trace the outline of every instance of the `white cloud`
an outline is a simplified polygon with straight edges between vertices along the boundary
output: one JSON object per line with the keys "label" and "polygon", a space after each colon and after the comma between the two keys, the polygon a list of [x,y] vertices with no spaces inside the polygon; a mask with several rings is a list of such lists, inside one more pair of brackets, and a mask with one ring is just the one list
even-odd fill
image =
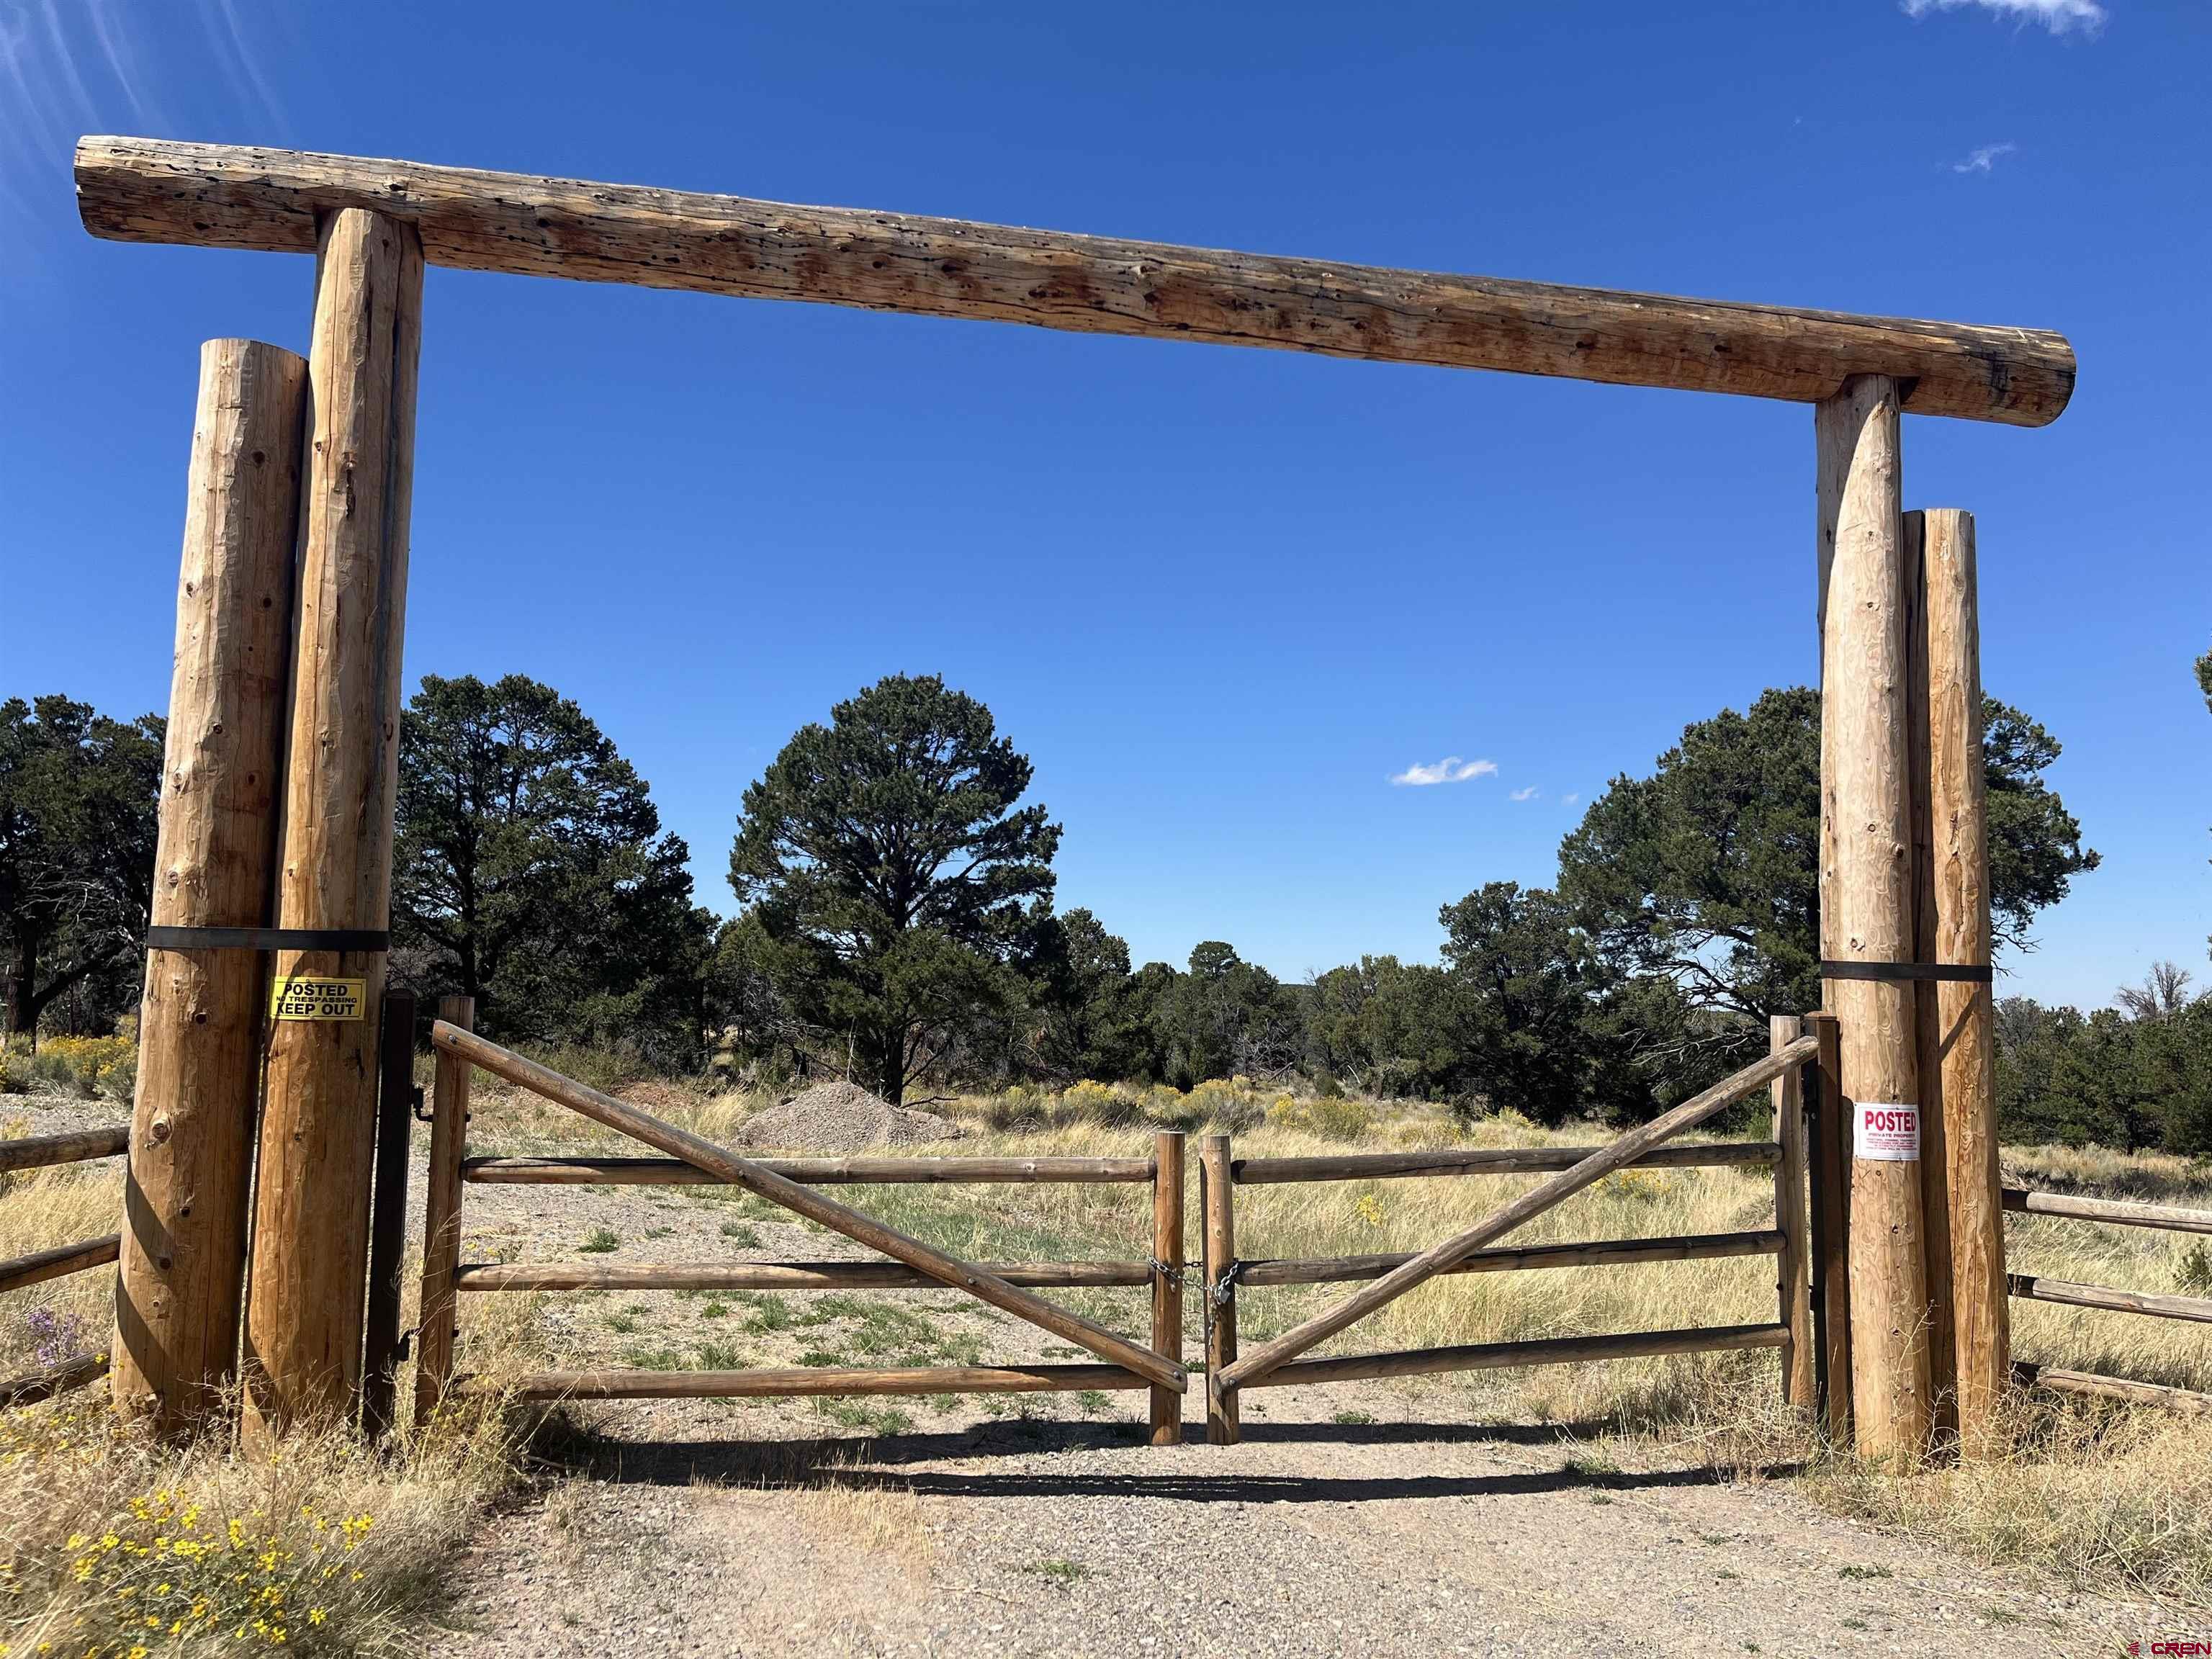
{"label": "white cloud", "polygon": [[1421,787],[1464,781],[1497,773],[1497,763],[1486,759],[1466,761],[1456,756],[1450,756],[1433,763],[1414,763],[1401,773],[1390,776],[1388,781],[1395,786]]}
{"label": "white cloud", "polygon": [[1578,803],[1580,798],[1578,793],[1568,793],[1561,797],[1561,805],[1570,806]]}
{"label": "white cloud", "polygon": [[1936,11],[1953,10],[1971,4],[1997,16],[2018,22],[2039,24],[2055,34],[2064,34],[2077,29],[2092,35],[2100,31],[2109,15],[2098,0],[1901,0],[1901,8],[1907,15],[1917,20]]}
{"label": "white cloud", "polygon": [[1997,159],[2015,152],[2018,147],[2010,142],[1977,148],[1964,160],[1953,164],[1953,172],[1963,174],[1991,173]]}
{"label": "white cloud", "polygon": [[1510,792],[1509,799],[1515,802],[1524,802],[1535,798],[1539,793],[1536,786],[1529,786]]}

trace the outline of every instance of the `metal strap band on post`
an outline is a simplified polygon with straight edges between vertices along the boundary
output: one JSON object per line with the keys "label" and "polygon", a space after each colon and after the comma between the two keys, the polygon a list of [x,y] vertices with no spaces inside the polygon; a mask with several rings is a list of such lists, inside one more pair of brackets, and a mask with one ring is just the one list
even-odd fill
{"label": "metal strap band on post", "polygon": [[1987,984],[1993,982],[1993,968],[1988,964],[1979,965],[1822,960],[1818,965],[1821,978],[1880,981],[1950,981]]}
{"label": "metal strap band on post", "polygon": [[145,942],[149,949],[184,951],[212,950],[283,951],[386,953],[391,948],[388,929],[240,927],[190,926],[155,926],[147,928]]}

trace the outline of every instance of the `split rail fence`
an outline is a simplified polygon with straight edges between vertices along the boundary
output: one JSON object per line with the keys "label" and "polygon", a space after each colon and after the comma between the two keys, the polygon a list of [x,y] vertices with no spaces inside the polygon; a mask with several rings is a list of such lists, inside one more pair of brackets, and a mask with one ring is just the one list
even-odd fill
{"label": "split rail fence", "polygon": [[[448,999],[432,1035],[437,1050],[416,1418],[425,1422],[444,1399],[469,1387],[453,1370],[459,1293],[566,1289],[841,1291],[949,1287],[974,1296],[1100,1355],[1099,1363],[855,1369],[817,1367],[669,1371],[637,1369],[545,1371],[501,1382],[501,1392],[521,1397],[592,1399],[1147,1390],[1154,1443],[1181,1440],[1184,1136],[1161,1130],[1152,1157],[742,1158],[472,1035],[466,999]],[[463,1197],[468,1184],[737,1185],[892,1257],[890,1261],[737,1262],[711,1266],[463,1264],[459,1259]],[[1111,1261],[965,1264],[811,1190],[830,1184],[1001,1184],[1128,1183],[1152,1187],[1153,1228],[1148,1257]],[[477,1066],[672,1155],[661,1158],[470,1157],[465,1146],[471,1073]],[[1152,1327],[1149,1350],[1029,1293],[1033,1288],[1149,1287]]]}
{"label": "split rail fence", "polygon": [[[0,1176],[124,1155],[130,1146],[128,1126],[114,1126],[0,1142]],[[119,1233],[38,1251],[0,1262],[0,1293],[114,1263],[121,1252]],[[109,1373],[109,1356],[106,1349],[76,1354],[48,1366],[0,1382],[0,1407],[31,1404],[94,1382]]]}
{"label": "split rail fence", "polygon": [[[2002,1190],[2002,1206],[2007,1212],[2201,1235],[2212,1235],[2212,1212],[2143,1203],[2045,1193],[2008,1187]],[[2212,1298],[2140,1292],[2008,1272],[2006,1286],[2014,1299],[2212,1324]],[[2118,1399],[2197,1413],[2212,1413],[2212,1395],[2100,1374],[2022,1363],[2014,1368],[2022,1382],[2056,1391]]]}

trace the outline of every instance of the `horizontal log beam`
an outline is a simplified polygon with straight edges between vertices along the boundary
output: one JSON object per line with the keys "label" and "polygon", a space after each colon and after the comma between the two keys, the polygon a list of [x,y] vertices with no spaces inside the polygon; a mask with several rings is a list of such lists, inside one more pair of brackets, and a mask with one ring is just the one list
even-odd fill
{"label": "horizontal log beam", "polygon": [[128,1151],[129,1125],[120,1124],[104,1127],[0,1141],[0,1175],[119,1155]]}
{"label": "horizontal log beam", "polygon": [[109,1374],[111,1358],[106,1352],[82,1354],[36,1371],[0,1381],[0,1409],[34,1404],[94,1382]]}
{"label": "horizontal log beam", "polygon": [[[578,1289],[823,1291],[940,1288],[939,1281],[902,1264],[890,1261],[818,1261],[669,1266],[580,1263],[465,1265],[457,1270],[456,1289],[465,1291],[554,1291]],[[1152,1271],[1149,1261],[980,1263],[981,1269],[1009,1284],[1029,1288],[1146,1286]]]}
{"label": "horizontal log beam", "polygon": [[[1767,1231],[1515,1248],[1496,1247],[1480,1250],[1446,1271],[1457,1273],[1628,1265],[1778,1255],[1784,1241],[1780,1231]],[[1243,1262],[1237,1270],[1237,1284],[1247,1288],[1358,1281],[1380,1278],[1413,1258],[1411,1252],[1333,1258],[1265,1260]]]}
{"label": "horizontal log beam", "polygon": [[2196,1414],[2212,1414],[2212,1395],[2071,1370],[2023,1364],[2014,1367],[2022,1382],[2060,1392],[2112,1399]]}
{"label": "horizontal log beam", "polygon": [[2191,1233],[2212,1234],[2212,1212],[2124,1200],[2113,1200],[2006,1188],[2002,1190],[2002,1207],[2008,1212],[2073,1218]]}
{"label": "horizontal log beam", "polygon": [[2116,1288],[2053,1279],[2029,1274],[2008,1274],[2008,1290],[2013,1297],[2045,1303],[2212,1323],[2212,1298],[2137,1292]]}
{"label": "horizontal log beam", "polygon": [[431,264],[1107,333],[1297,350],[1347,358],[1474,368],[1819,403],[1858,374],[1898,380],[1905,411],[2039,427],[2057,417],[2072,393],[2075,357],[2063,337],[2045,331],[1901,319],[1417,271],[1094,237],[945,219],[278,149],[94,135],[80,140],[75,162],[80,216],[90,233],[111,240],[301,252],[314,250],[318,220],[341,208],[364,208],[415,225]]}
{"label": "horizontal log beam", "polygon": [[663,1399],[830,1395],[1065,1392],[1146,1389],[1146,1379],[1118,1367],[1105,1364],[1069,1364],[1026,1366],[917,1369],[766,1369],[739,1370],[659,1371],[632,1370],[547,1371],[500,1382],[461,1382],[453,1391],[528,1399]]}
{"label": "horizontal log beam", "polygon": [[116,1261],[119,1257],[120,1234],[54,1248],[0,1262],[0,1292],[15,1290]]}
{"label": "horizontal log beam", "polygon": [[1538,1340],[1346,1356],[1290,1362],[1265,1370],[1242,1387],[1262,1388],[1395,1377],[1456,1371],[1779,1347],[1787,1340],[1787,1327],[1778,1323]]}
{"label": "horizontal log beam", "polygon": [[[1147,1158],[1050,1157],[1033,1158],[955,1157],[904,1158],[755,1158],[751,1163],[805,1185],[872,1184],[1144,1183],[1153,1178],[1152,1161]],[[681,1160],[639,1158],[473,1157],[461,1164],[464,1181],[489,1184],[667,1185],[730,1184]]]}
{"label": "horizontal log beam", "polygon": [[[1231,1165],[1231,1178],[1241,1186],[1345,1180],[1553,1172],[1568,1169],[1601,1149],[1589,1146],[1542,1146],[1235,1159]],[[1735,1166],[1768,1168],[1780,1161],[1778,1143],[1766,1142],[1668,1145],[1655,1148],[1626,1167],[1659,1169]]]}

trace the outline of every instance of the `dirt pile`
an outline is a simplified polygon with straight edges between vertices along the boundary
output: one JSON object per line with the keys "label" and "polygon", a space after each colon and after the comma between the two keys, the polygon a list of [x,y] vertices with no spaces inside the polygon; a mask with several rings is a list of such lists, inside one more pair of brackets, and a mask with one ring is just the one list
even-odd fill
{"label": "dirt pile", "polygon": [[743,1139],[749,1147],[816,1152],[840,1152],[955,1139],[965,1133],[956,1122],[927,1112],[893,1107],[857,1084],[842,1081],[818,1085],[754,1116],[745,1126]]}

